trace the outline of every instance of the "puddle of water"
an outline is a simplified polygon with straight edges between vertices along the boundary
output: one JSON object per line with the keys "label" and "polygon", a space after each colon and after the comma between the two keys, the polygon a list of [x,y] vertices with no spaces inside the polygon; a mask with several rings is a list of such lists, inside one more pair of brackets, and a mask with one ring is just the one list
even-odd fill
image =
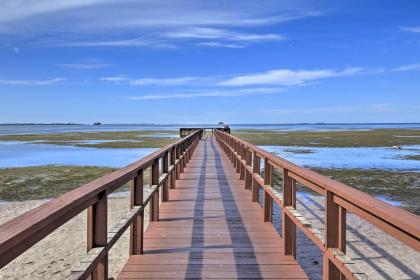
{"label": "puddle of water", "polygon": [[[404,156],[420,154],[420,145],[406,145],[398,149],[386,147],[371,147],[347,148],[304,147],[276,146],[261,146],[261,148],[269,152],[273,152],[286,159],[293,162],[298,165],[312,167],[326,168],[363,169],[380,169],[412,171],[420,171],[420,160],[405,160]],[[312,152],[310,153],[303,153],[304,150]]]}
{"label": "puddle of water", "polygon": [[[315,195],[312,193],[310,193],[302,191],[297,191],[297,198],[304,204],[309,206],[314,205],[314,201],[313,198],[315,197],[319,197],[319,195]],[[374,197],[380,200],[393,206],[397,206],[400,207],[402,206],[402,202],[400,201],[393,200],[385,196],[381,195],[378,195]]]}
{"label": "puddle of water", "polygon": [[118,168],[140,159],[158,149],[154,148],[119,149],[105,148],[90,148],[40,144],[30,144],[23,142],[10,142],[0,142],[0,168],[15,167],[37,166],[44,165],[66,165],[89,166],[114,167]]}
{"label": "puddle of water", "polygon": [[142,136],[144,137],[161,138],[179,138],[179,135],[175,134],[163,133],[157,133],[155,134],[147,134]]}

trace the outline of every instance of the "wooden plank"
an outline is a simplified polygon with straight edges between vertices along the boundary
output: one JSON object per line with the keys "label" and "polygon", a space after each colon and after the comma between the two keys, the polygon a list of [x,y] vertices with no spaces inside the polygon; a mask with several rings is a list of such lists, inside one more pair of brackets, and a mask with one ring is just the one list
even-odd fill
{"label": "wooden plank", "polygon": [[[170,200],[162,203],[159,210],[159,222],[149,224],[144,236],[144,255],[131,255],[117,279],[186,279],[190,278],[227,279],[250,278],[285,279],[307,279],[306,275],[293,257],[284,254],[282,239],[271,223],[264,223],[264,211],[257,204],[252,202],[252,192],[244,188],[244,181],[240,179],[242,161],[235,161],[235,167],[231,163],[229,155],[224,152],[212,136],[200,141],[195,151],[176,184],[176,189],[170,189]],[[247,154],[242,147],[237,146],[237,151],[243,155]],[[250,155],[246,160],[250,164]]]}

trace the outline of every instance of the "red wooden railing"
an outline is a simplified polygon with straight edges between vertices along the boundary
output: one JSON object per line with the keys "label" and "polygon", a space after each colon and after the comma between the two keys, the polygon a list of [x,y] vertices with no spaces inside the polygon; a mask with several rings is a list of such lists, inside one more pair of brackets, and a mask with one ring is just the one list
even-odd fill
{"label": "red wooden railing", "polygon": [[[417,216],[397,207],[392,206],[353,188],[312,171],[301,167],[265,151],[232,135],[217,130],[215,134],[218,141],[228,156],[245,183],[245,188],[252,190],[252,201],[259,202],[259,189],[263,189],[264,221],[272,222],[273,201],[282,208],[282,233],[284,250],[286,255],[292,255],[296,258],[296,227],[300,228],[323,252],[324,279],[363,279],[367,276],[358,269],[346,255],[346,211],[353,213],[404,243],[418,251],[420,250],[420,218]],[[325,237],[319,230],[312,228],[310,223],[296,210],[296,181],[315,192],[324,196],[325,200]],[[273,188],[273,168],[283,170],[283,195]],[[264,173],[261,177],[261,160],[264,165]]]}
{"label": "red wooden railing", "polygon": [[[125,231],[130,227],[130,254],[143,254],[143,235],[144,213],[145,208],[150,201],[150,221],[159,221],[159,193],[162,188],[162,201],[168,201],[168,188],[175,188],[175,182],[183,171],[186,164],[191,157],[193,151],[203,134],[203,130],[198,130],[192,134],[155,152],[148,156],[123,168],[95,180],[46,203],[0,226],[0,268],[4,266],[62,225],[83,211],[88,209],[87,229],[87,249],[88,253],[82,261],[72,268],[71,279],[85,279],[91,276],[94,279],[108,279],[108,252]],[[114,226],[109,231],[107,227],[107,199],[109,194],[131,181],[131,210]],[[150,167],[150,191],[147,197],[143,199],[143,179],[144,171]],[[160,169],[160,160],[163,164]]]}

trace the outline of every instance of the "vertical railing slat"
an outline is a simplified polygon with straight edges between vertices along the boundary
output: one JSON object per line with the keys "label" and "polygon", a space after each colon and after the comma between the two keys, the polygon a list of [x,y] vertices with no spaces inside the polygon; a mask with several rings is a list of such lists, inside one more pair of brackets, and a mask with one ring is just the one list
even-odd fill
{"label": "vertical railing slat", "polygon": [[[264,213],[264,222],[272,222],[272,221],[273,200],[269,193],[265,190],[264,191],[264,199],[263,203]],[[272,187],[273,173],[273,169],[269,162],[268,158],[265,158],[264,163],[264,183],[265,187]]]}
{"label": "vertical railing slat", "polygon": [[[151,202],[150,209],[150,222],[154,222],[159,220],[159,185],[156,190],[154,192],[150,204]],[[154,162],[151,167],[150,182],[151,186],[160,184],[159,183],[159,158],[156,158]]]}
{"label": "vertical railing slat", "polygon": [[173,189],[174,189],[176,185],[175,182],[176,177],[175,172],[176,174],[175,168],[176,150],[175,146],[171,151],[170,162],[170,164],[172,168],[170,176],[170,188]]}
{"label": "vertical railing slat", "polygon": [[[260,186],[257,180],[253,178],[252,181],[252,201],[254,202],[258,202],[259,200],[259,194]],[[254,150],[253,155],[253,173],[259,175],[260,173],[260,168],[261,160],[258,156],[256,152]]]}
{"label": "vertical railing slat", "polygon": [[285,207],[291,207],[296,208],[296,183],[294,179],[289,176],[289,172],[286,168],[283,171],[283,202],[284,206],[282,210],[282,233],[284,249],[285,255],[293,255],[296,259],[296,225],[286,213]]}
{"label": "vertical railing slat", "polygon": [[[334,202],[334,193],[327,190],[325,197],[325,249],[327,250],[331,248],[337,248],[344,252],[345,252],[346,235],[345,234],[346,229],[345,222],[346,212],[344,209],[340,210],[340,206]],[[324,267],[323,275],[323,279],[327,279],[329,280],[336,279],[340,279],[342,276],[340,271],[328,258],[327,254],[324,254],[323,269]]]}
{"label": "vertical railing slat", "polygon": [[[169,176],[167,176],[167,178],[163,184],[162,189],[162,202],[167,202],[169,199]],[[162,173],[163,173],[167,174],[169,169],[169,152],[166,152],[163,157],[162,166]]]}
{"label": "vertical railing slat", "polygon": [[[98,201],[90,207],[88,208],[87,215],[87,252],[93,248],[98,247],[106,247],[107,243],[107,194],[105,190],[98,195]],[[96,267],[92,273],[91,278],[93,280],[101,280],[108,279],[108,251]]]}
{"label": "vertical railing slat", "polygon": [[[143,241],[144,235],[143,237],[144,227],[144,211],[142,211],[135,219],[133,223],[130,228],[130,255],[136,255],[143,254]],[[139,206],[143,205],[143,169],[138,171],[137,175],[131,182],[131,200],[130,204],[131,208],[135,206]]]}

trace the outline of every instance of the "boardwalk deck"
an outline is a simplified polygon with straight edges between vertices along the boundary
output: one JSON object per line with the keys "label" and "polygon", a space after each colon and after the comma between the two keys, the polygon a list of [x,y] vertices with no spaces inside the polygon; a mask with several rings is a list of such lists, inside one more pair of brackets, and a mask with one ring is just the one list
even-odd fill
{"label": "boardwalk deck", "polygon": [[244,185],[235,171],[229,160],[212,136],[201,140],[179,181],[176,182],[176,189],[170,190],[170,201],[162,203],[160,207],[160,222],[150,222],[145,234],[143,255],[132,255],[118,276],[118,279],[148,279],[201,278],[224,279],[252,278],[257,279],[307,279],[306,275],[293,257],[284,255],[281,238],[271,224],[263,222],[263,211],[256,203],[251,203],[251,192],[244,189]]}

